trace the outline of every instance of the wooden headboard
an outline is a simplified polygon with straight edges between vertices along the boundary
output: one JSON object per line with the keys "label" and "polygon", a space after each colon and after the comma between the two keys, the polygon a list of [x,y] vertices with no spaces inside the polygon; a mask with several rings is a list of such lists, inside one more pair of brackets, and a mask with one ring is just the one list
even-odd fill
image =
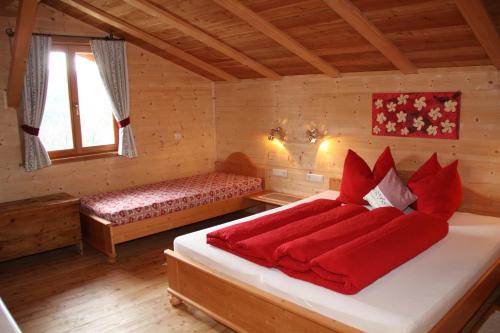
{"label": "wooden headboard", "polygon": [[265,169],[257,167],[246,155],[240,152],[235,152],[230,155],[223,161],[215,161],[215,170],[218,172],[224,172],[231,173],[253,177],[260,178],[265,180]]}
{"label": "wooden headboard", "polygon": [[[462,186],[463,196],[462,204],[458,211],[474,213],[474,214],[487,215],[500,217],[500,198],[491,197],[477,192],[465,185]],[[329,188],[332,190],[340,190],[341,178],[329,178]],[[398,174],[405,183],[409,180],[414,171],[402,170],[398,170]]]}

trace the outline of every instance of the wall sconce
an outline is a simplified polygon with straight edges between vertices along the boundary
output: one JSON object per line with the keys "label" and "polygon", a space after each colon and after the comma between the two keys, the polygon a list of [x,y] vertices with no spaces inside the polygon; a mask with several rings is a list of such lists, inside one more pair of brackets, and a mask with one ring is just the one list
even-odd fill
{"label": "wall sconce", "polygon": [[323,135],[318,129],[314,128],[310,130],[306,130],[306,135],[309,143],[313,144],[315,143],[323,137]]}
{"label": "wall sconce", "polygon": [[276,138],[281,141],[285,141],[286,137],[284,131],[281,127],[278,127],[270,129],[268,136],[268,140],[271,141],[272,141]]}

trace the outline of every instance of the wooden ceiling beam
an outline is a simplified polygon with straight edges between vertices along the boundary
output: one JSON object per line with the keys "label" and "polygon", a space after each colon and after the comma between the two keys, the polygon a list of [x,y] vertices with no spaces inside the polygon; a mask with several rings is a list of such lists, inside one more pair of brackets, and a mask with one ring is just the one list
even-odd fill
{"label": "wooden ceiling beam", "polygon": [[36,17],[36,13],[38,1],[36,0],[20,0],[16,23],[16,27],[13,46],[11,54],[11,58],[9,71],[9,75],[7,87],[7,102],[9,107],[18,107],[21,98],[27,61],[31,44],[31,39]]}
{"label": "wooden ceiling beam", "polygon": [[322,0],[331,8],[344,20],[370,43],[382,53],[397,68],[402,72],[406,74],[412,74],[417,73],[417,68],[378,28],[368,20],[358,8],[348,0]]}
{"label": "wooden ceiling beam", "polygon": [[123,32],[143,41],[148,44],[156,48],[161,49],[176,57],[192,64],[201,69],[227,81],[238,81],[238,78],[208,63],[201,60],[161,39],[154,36],[130,24],[103,11],[81,0],[60,0],[61,2],[74,8],[92,17],[118,29]]}
{"label": "wooden ceiling beam", "polygon": [[340,75],[339,71],[291,37],[256,13],[236,0],[212,0],[220,6],[224,8],[236,16],[245,21],[264,34],[275,41],[325,74],[334,77],[336,77]]}
{"label": "wooden ceiling beam", "polygon": [[157,18],[166,24],[197,40],[229,57],[243,64],[264,76],[276,80],[281,79],[281,76],[277,73],[224,43],[215,38],[188,22],[164,9],[157,6],[146,0],[124,0],[129,4],[146,13],[149,15]]}
{"label": "wooden ceiling beam", "polygon": [[455,3],[462,15],[494,65],[498,68],[500,68],[500,38],[494,24],[481,0],[455,0]]}

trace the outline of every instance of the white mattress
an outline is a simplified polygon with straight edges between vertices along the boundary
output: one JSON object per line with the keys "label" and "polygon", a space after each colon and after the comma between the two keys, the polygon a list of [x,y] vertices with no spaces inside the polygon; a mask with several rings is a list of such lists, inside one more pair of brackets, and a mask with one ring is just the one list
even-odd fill
{"label": "white mattress", "polygon": [[328,191],[310,197],[295,203],[221,225],[178,237],[174,240],[174,250],[197,262],[316,312],[367,332],[412,332],[427,332],[454,305],[500,255],[500,218],[489,217],[465,213],[455,213],[450,220],[450,232],[444,239],[423,253],[378,280],[355,295],[344,295],[307,282],[292,278],[275,269],[268,269],[206,244],[206,233],[222,227],[245,221],[299,204],[319,198],[336,198],[339,193],[335,191]]}

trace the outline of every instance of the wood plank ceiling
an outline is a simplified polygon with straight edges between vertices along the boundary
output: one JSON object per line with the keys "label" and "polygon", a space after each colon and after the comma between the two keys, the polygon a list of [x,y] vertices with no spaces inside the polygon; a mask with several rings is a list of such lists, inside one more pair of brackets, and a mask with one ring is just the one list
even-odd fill
{"label": "wood plank ceiling", "polygon": [[[78,2],[92,6],[130,24],[238,79],[267,77],[278,80],[280,76],[325,73],[334,77],[335,73],[399,70],[408,73],[415,72],[417,68],[427,68],[484,65],[492,65],[491,54],[495,54],[495,39],[500,46],[500,0],[472,0],[478,6],[483,5],[492,24],[496,33],[488,42],[493,49],[487,54],[476,27],[472,30],[457,6],[458,0],[330,0],[144,0],[42,0],[43,3],[103,30],[125,38],[131,42],[140,46],[214,81],[223,80],[221,76],[200,67],[185,59],[174,56],[155,43],[149,43],[81,11],[68,3]],[[241,11],[235,5],[243,5],[256,15],[241,15]],[[165,15],[151,15],[154,6]],[[346,13],[346,8],[360,9],[357,13]],[[177,26],[171,21],[177,19]],[[145,1],[150,13],[144,6]]]}

